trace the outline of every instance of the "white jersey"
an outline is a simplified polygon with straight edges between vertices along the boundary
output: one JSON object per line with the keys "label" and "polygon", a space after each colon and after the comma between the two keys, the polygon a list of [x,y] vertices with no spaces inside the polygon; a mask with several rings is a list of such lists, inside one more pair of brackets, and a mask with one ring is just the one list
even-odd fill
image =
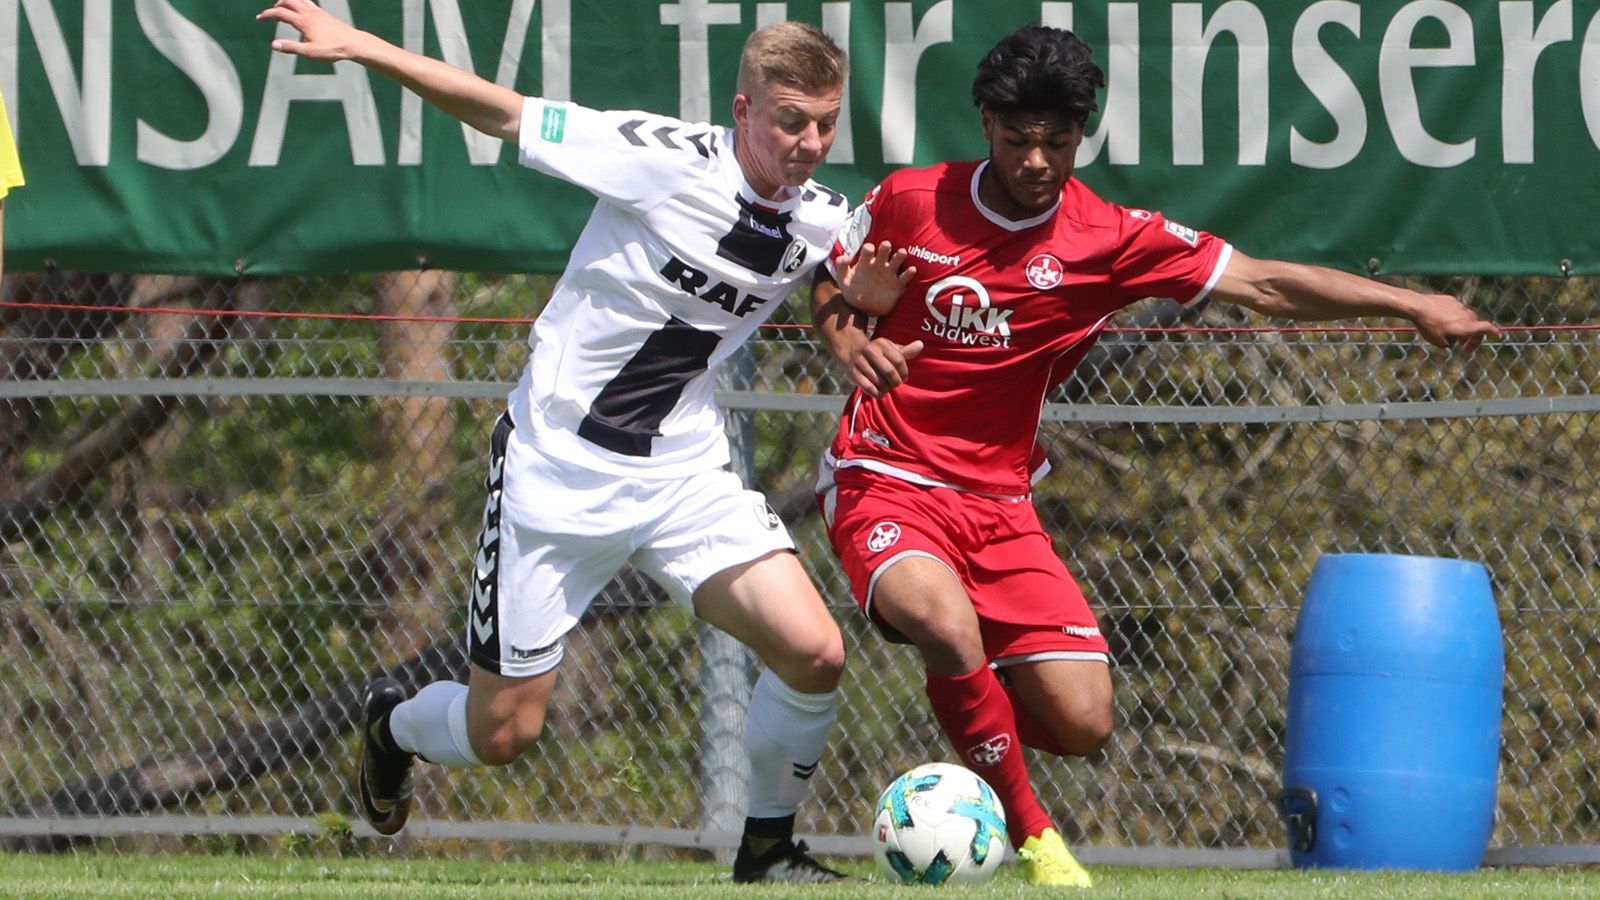
{"label": "white jersey", "polygon": [[523,107],[519,142],[521,163],[581,186],[599,198],[548,304],[533,326],[529,364],[508,402],[514,425],[538,450],[607,474],[676,478],[727,465],[730,456],[721,413],[714,402],[715,367],[745,342],[825,256],[849,211],[845,197],[812,182],[791,190],[781,203],[760,198],[746,181],[734,155],[732,129],[636,111],[602,111],[531,97]]}

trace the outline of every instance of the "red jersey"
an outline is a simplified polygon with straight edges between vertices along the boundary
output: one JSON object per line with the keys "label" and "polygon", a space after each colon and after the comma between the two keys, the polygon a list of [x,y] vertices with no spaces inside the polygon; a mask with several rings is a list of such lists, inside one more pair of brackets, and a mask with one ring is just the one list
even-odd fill
{"label": "red jersey", "polygon": [[923,354],[910,361],[907,381],[877,400],[857,391],[850,397],[830,453],[836,465],[865,467],[918,482],[1005,496],[1028,495],[1040,411],[1048,393],[1071,373],[1117,310],[1144,297],[1159,296],[1189,302],[1204,297],[1224,270],[1232,248],[1221,239],[1172,222],[1157,212],[1124,208],[1102,200],[1075,178],[1066,182],[1057,207],[1032,219],[1013,222],[985,208],[978,200],[978,179],[985,162],[971,161],[896,171],[874,189],[838,238],[832,256],[852,258],[865,241],[905,249],[917,271],[892,311],[878,319],[873,334],[901,344],[924,340]]}

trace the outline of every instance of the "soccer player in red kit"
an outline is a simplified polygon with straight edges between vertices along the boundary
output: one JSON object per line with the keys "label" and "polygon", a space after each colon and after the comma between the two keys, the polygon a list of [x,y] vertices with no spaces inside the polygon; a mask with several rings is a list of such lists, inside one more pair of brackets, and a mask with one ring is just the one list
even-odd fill
{"label": "soccer player in red kit", "polygon": [[1052,548],[1030,501],[1030,485],[1045,469],[1036,439],[1040,405],[1074,369],[1116,311],[1144,297],[1214,298],[1273,315],[1318,320],[1371,315],[1406,317],[1430,343],[1469,350],[1499,330],[1450,296],[1427,295],[1324,268],[1249,258],[1218,237],[1175,223],[1157,212],[1120,207],[1102,200],[1072,176],[1074,158],[1104,78],[1088,47],[1069,31],[1028,25],[1003,38],[979,64],[973,88],[989,150],[988,159],[893,172],[860,206],[836,243],[829,275],[819,277],[812,296],[818,334],[855,383],[817,487],[833,544],[863,610],[888,638],[916,645],[927,669],[926,691],[940,725],[965,763],[989,781],[1004,802],[1010,836],[1031,882],[1089,886],[1091,879],[1071,855],[1033,792],[1020,744],[1060,755],[1086,756],[1104,745],[1113,727],[1108,648],[1085,597]]}

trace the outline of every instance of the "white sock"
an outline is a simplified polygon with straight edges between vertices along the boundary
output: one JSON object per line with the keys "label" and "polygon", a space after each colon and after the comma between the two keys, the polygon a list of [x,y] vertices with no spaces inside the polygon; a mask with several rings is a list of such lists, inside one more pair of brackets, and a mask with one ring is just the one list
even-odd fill
{"label": "white sock", "polygon": [[815,772],[836,716],[835,693],[807,694],[794,690],[769,670],[764,669],[756,682],[748,708],[745,742],[750,761],[751,774],[748,792],[748,816],[755,818],[768,818],[793,815],[809,787],[810,778]]}
{"label": "white sock", "polygon": [[396,745],[430,762],[452,767],[480,767],[485,765],[472,751],[468,737],[466,715],[467,686],[453,681],[440,681],[425,686],[413,697],[396,706],[390,714],[390,729]]}

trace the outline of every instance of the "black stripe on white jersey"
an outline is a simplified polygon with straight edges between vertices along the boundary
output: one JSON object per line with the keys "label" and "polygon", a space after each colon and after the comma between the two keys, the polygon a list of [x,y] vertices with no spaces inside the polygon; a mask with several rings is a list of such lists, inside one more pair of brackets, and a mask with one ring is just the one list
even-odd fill
{"label": "black stripe on white jersey", "polygon": [[641,457],[651,455],[651,441],[660,434],[659,425],[677,404],[687,383],[709,367],[709,359],[721,339],[719,334],[699,330],[674,316],[661,329],[650,335],[635,354],[597,395],[578,429],[578,435],[594,444],[621,455]]}
{"label": "black stripe on white jersey", "polygon": [[717,255],[757,273],[770,276],[776,274],[793,240],[787,228],[792,216],[787,212],[781,213],[755,205],[741,197],[736,197],[740,212],[739,217],[731,231],[719,241]]}

